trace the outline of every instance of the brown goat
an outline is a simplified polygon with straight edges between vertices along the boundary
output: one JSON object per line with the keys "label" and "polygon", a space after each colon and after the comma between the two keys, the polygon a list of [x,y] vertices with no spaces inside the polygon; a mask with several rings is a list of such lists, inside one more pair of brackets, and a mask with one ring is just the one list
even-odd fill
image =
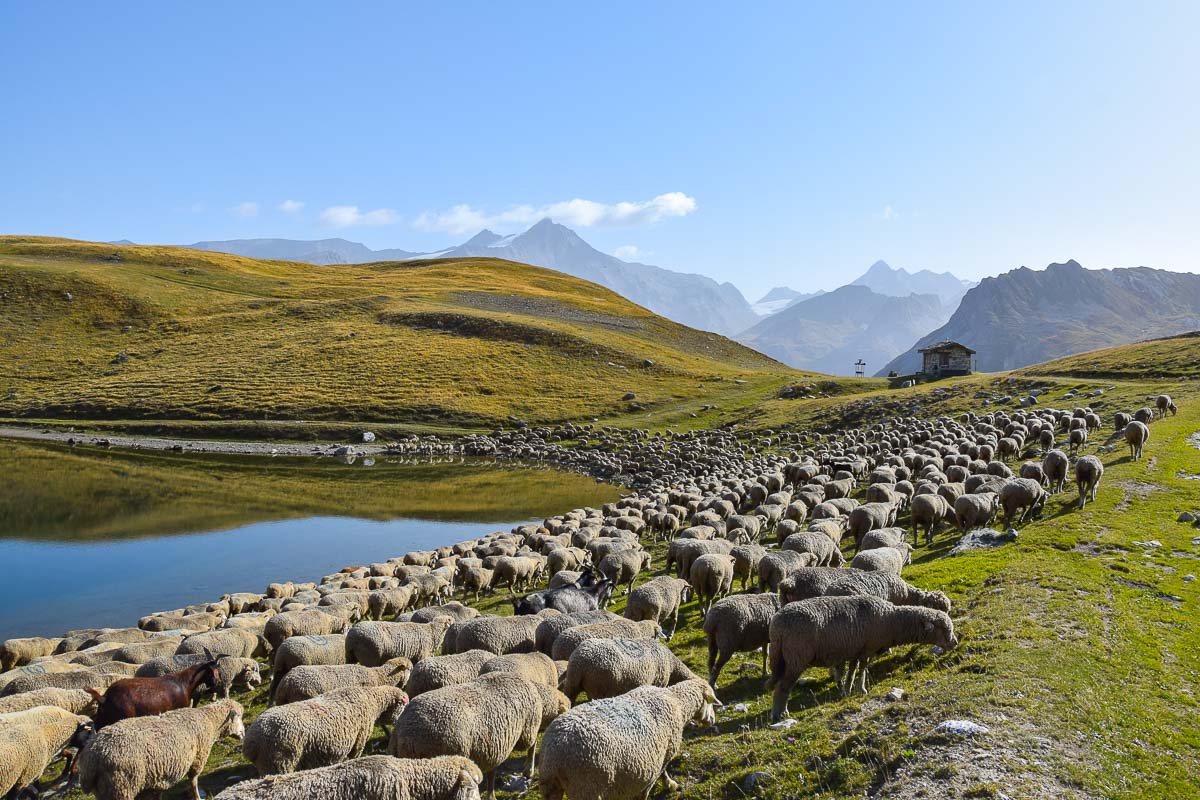
{"label": "brown goat", "polygon": [[94,689],[86,689],[98,701],[98,709],[94,719],[96,730],[128,718],[159,715],[167,711],[190,707],[196,690],[203,685],[212,690],[217,682],[217,661],[211,658],[207,662],[156,678],[130,678],[119,680],[112,684],[102,696]]}

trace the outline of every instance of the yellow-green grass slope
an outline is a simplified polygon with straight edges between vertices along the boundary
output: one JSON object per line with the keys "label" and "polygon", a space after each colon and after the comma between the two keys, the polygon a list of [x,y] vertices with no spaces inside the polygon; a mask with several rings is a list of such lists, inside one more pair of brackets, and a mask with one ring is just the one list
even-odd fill
{"label": "yellow-green grass slope", "polygon": [[0,418],[379,421],[470,428],[491,427],[515,417],[533,422],[601,419],[627,422],[657,411],[689,416],[703,404],[742,403],[768,395],[789,381],[808,378],[728,339],[669,322],[597,285],[552,271],[489,258],[324,266],[259,260],[172,247],[123,246],[31,237],[0,237],[0,406]]}

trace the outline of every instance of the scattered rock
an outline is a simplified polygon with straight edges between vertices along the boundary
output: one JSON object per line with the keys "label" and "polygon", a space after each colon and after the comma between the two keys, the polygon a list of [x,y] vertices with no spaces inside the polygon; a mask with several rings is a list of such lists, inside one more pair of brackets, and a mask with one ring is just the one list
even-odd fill
{"label": "scattered rock", "polygon": [[363,431],[361,434],[361,441],[364,443],[370,443],[376,441],[376,436],[373,432],[369,431]]}
{"label": "scattered rock", "polygon": [[741,784],[743,791],[750,793],[756,792],[759,788],[769,784],[773,777],[770,773],[758,771],[749,774],[744,778]]}
{"label": "scattered rock", "polygon": [[1002,532],[988,528],[981,528],[970,531],[963,535],[959,541],[951,551],[951,555],[975,550],[991,548],[1015,541],[1017,537],[1016,531],[1010,528],[1008,532]]}
{"label": "scattered rock", "polygon": [[1162,547],[1162,543],[1157,540],[1150,540],[1148,541],[1134,541],[1131,543],[1135,546],[1144,547],[1153,549]]}
{"label": "scattered rock", "polygon": [[336,456],[353,456],[357,454],[357,449],[352,445],[345,445],[336,448],[333,454]]}
{"label": "scattered rock", "polygon": [[528,791],[530,784],[530,780],[524,776],[517,774],[511,774],[500,782],[501,788],[507,791],[519,793],[524,793]]}
{"label": "scattered rock", "polygon": [[935,733],[951,734],[955,735],[972,736],[983,735],[989,733],[990,729],[986,726],[967,720],[946,720],[939,724],[934,730]]}
{"label": "scattered rock", "polygon": [[1191,512],[1185,511],[1180,513],[1177,519],[1177,522],[1186,523],[1191,523],[1197,521],[1197,515]]}
{"label": "scattered rock", "polygon": [[749,711],[749,706],[745,703],[738,703],[733,706],[732,710],[737,713],[745,713]]}
{"label": "scattered rock", "polygon": [[625,401],[631,401],[637,398],[634,392],[630,392],[623,395],[622,400]]}
{"label": "scattered rock", "polygon": [[1192,574],[1185,574],[1182,579],[1185,582],[1194,582],[1197,578]]}
{"label": "scattered rock", "polygon": [[69,292],[64,292],[64,299],[67,301],[72,301],[73,299],[73,295],[72,293],[68,291]]}
{"label": "scattered rock", "polygon": [[905,691],[899,687],[893,687],[885,696],[886,699],[892,702],[897,702],[903,700],[906,695]]}
{"label": "scattered rock", "polygon": [[788,730],[799,723],[793,718],[786,718],[770,725],[768,727],[772,729],[784,730]]}

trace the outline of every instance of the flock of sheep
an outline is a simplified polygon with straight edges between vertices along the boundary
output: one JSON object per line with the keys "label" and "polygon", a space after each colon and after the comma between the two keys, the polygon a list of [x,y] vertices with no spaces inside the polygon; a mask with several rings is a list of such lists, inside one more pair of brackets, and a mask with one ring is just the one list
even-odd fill
{"label": "flock of sheep", "polygon": [[[235,737],[261,777],[222,790],[217,800],[284,798],[478,798],[482,783],[492,795],[498,767],[518,752],[548,800],[647,797],[660,780],[674,789],[667,767],[679,752],[686,725],[713,726],[721,671],[735,653],[760,651],[773,693],[772,721],[785,718],[790,690],[810,667],[828,667],[841,693],[867,692],[872,660],[894,646],[925,644],[947,651],[958,644],[947,595],[911,585],[900,576],[922,532],[927,543],[949,524],[963,531],[992,524],[1001,513],[1010,527],[1039,514],[1047,498],[1073,477],[1081,506],[1094,497],[1104,466],[1093,454],[1071,459],[1102,424],[1090,408],[964,414],[961,418],[898,419],[833,435],[770,431],[740,438],[730,431],[657,434],[569,425],[472,437],[470,448],[491,454],[604,453],[603,470],[627,476],[638,491],[600,509],[576,509],[534,525],[340,571],[313,583],[272,583],[264,593],[232,593],[210,603],[144,616],[131,628],[71,631],[58,638],[12,639],[0,646],[0,790],[5,798],[37,797],[37,781],[62,753],[70,755],[63,773],[101,800],[134,800],[188,781],[197,800],[200,776],[219,737]],[[708,649],[708,676],[697,676],[669,647],[690,597],[697,598]],[[1177,410],[1165,394],[1153,406],[1114,418],[1117,431],[1138,459],[1155,415]],[[270,664],[270,707],[247,725],[231,689],[260,685],[263,662]],[[514,616],[490,616],[451,598],[512,592]],[[387,755],[363,756],[376,725],[385,727]],[[647,545],[666,543],[664,573],[645,580],[655,566]],[[614,594],[625,597],[623,616],[607,610]],[[200,689],[213,690],[213,702],[195,704]],[[1032,451],[1041,457],[1012,467],[1008,463]]]}

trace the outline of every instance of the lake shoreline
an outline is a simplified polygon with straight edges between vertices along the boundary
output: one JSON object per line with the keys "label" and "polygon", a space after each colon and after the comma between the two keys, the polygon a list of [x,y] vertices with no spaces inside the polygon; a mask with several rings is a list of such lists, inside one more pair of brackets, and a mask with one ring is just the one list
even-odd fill
{"label": "lake shoreline", "polygon": [[315,443],[212,440],[101,433],[91,433],[84,431],[63,431],[6,426],[0,426],[0,438],[53,442],[70,445],[137,450],[212,453],[227,455],[268,455],[337,457],[349,455],[368,456],[399,454],[392,444],[375,442],[354,444],[340,443]]}

